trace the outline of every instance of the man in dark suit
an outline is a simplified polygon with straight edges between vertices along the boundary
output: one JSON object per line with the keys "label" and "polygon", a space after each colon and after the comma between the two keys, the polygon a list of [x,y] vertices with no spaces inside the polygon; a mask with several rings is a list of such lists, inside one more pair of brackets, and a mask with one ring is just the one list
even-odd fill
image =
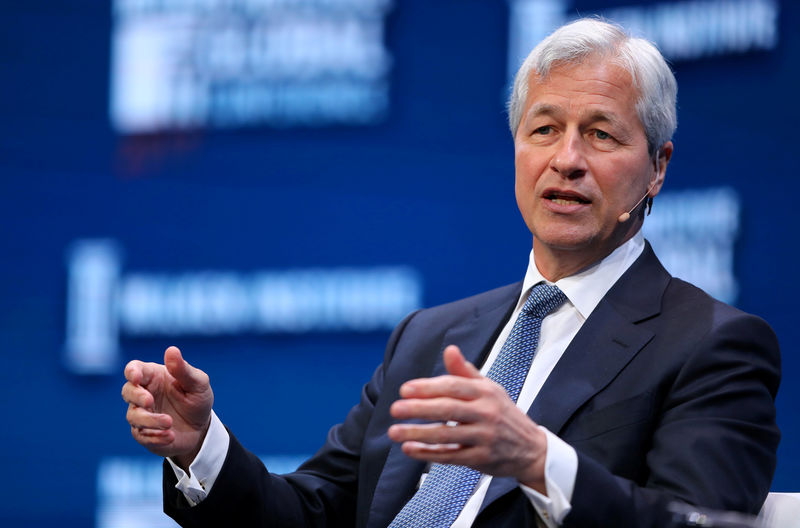
{"label": "man in dark suit", "polygon": [[[517,203],[533,237],[533,248],[524,282],[409,315],[391,334],[385,357],[344,422],[332,428],[322,449],[292,475],[274,476],[227,431],[211,410],[213,397],[207,376],[184,361],[176,348],[167,349],[164,365],[129,362],[123,393],[134,438],[155,453],[170,457],[165,463],[165,511],[185,526],[665,526],[672,522],[667,506],[675,500],[717,509],[757,512],[770,486],[779,434],[775,422],[774,400],[780,376],[778,344],[764,321],[718,302],[665,271],[640,233],[647,205],[660,190],[673,149],[670,139],[675,127],[675,80],[658,51],[644,40],[630,38],[617,27],[592,19],[564,26],[537,46],[519,70],[510,105],[510,122],[515,141]],[[524,368],[509,368],[525,356]]]}

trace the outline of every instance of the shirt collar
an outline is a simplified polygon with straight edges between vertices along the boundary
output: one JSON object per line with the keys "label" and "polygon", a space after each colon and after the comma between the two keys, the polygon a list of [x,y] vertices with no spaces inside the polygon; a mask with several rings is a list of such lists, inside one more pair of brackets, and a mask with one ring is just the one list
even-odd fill
{"label": "shirt collar", "polygon": [[530,289],[536,284],[543,281],[549,284],[554,284],[559,287],[583,319],[587,318],[612,286],[643,252],[644,248],[644,237],[640,229],[634,236],[617,248],[605,258],[576,274],[561,279],[553,283],[545,279],[536,267],[532,249],[530,253],[528,266],[524,281],[521,295],[518,304],[518,308],[527,299]]}

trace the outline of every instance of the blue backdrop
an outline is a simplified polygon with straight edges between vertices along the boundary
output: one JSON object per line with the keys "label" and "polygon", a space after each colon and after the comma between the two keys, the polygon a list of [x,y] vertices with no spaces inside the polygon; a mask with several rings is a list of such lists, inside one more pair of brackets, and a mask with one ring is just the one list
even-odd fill
{"label": "blue backdrop", "polygon": [[[740,2],[604,2],[460,0],[349,1],[363,46],[381,44],[385,57],[372,71],[356,73],[335,66],[309,66],[318,92],[335,83],[373,92],[346,114],[339,91],[332,108],[343,113],[335,119],[290,108],[278,116],[252,112],[235,123],[224,111],[129,130],[112,116],[112,93],[136,90],[114,78],[115,68],[122,68],[113,39],[141,27],[157,27],[158,11],[136,15],[133,2],[27,0],[0,6],[0,219],[5,258],[0,259],[0,402],[2,406],[0,522],[4,526],[124,526],[112,511],[124,501],[150,509],[158,491],[152,467],[158,463],[131,439],[121,398],[122,366],[132,358],[159,361],[167,345],[178,344],[188,359],[211,374],[218,415],[252,451],[287,462],[317,449],[331,424],[342,419],[381,358],[390,324],[333,324],[311,329],[258,326],[246,303],[273,302],[247,295],[257,280],[280,280],[290,290],[303,281],[287,272],[352,273],[357,283],[391,268],[417,293],[396,306],[433,305],[521,279],[526,268],[531,239],[515,207],[513,149],[504,111],[513,28],[527,5],[566,17],[623,7],[639,9],[655,20],[695,4],[743,9]],[[782,438],[774,489],[799,491],[800,461],[796,342],[799,338],[797,222],[791,199],[796,144],[800,10],[795,2],[749,2],[775,13],[774,39],[742,46],[698,37],[699,53],[672,57],[679,86],[679,126],[664,192],[732,189],[739,209],[731,264],[738,287],[735,304],[770,321],[783,347],[784,379],[778,402]],[[108,313],[88,317],[69,303],[103,293],[75,294],[75,249],[81,241],[94,241],[112,257]],[[205,301],[201,323],[235,306],[241,317],[218,331],[182,330],[180,320],[196,306],[176,293],[181,277],[195,285],[201,298],[222,274],[244,291],[242,298]],[[85,350],[107,354],[101,367],[82,369],[69,355],[71,317],[106,321],[113,343]],[[288,70],[263,93],[309,80]],[[339,307],[361,301],[333,293],[330,302]],[[140,481],[151,487],[147,494],[128,489]],[[316,19],[330,15],[320,0]],[[154,64],[145,49],[142,69]],[[171,311],[163,307],[180,302],[191,304]],[[136,313],[152,322],[136,327]],[[692,211],[715,210],[711,201]],[[160,42],[156,31],[141,42]],[[250,70],[239,64],[239,81]]]}

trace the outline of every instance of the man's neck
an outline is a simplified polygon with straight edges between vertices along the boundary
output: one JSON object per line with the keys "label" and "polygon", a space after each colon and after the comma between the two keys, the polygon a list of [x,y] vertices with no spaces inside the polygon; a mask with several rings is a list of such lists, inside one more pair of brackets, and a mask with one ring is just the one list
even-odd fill
{"label": "man's neck", "polygon": [[538,270],[544,278],[553,283],[563,278],[574,275],[601,261],[635,235],[638,230],[625,238],[616,245],[603,248],[564,249],[549,247],[542,244],[534,237],[533,242],[534,261]]}
{"label": "man's neck", "polygon": [[605,255],[599,259],[591,260],[580,260],[568,258],[558,258],[552,259],[539,256],[545,251],[538,249],[534,246],[534,252],[536,267],[545,279],[553,283],[565,277],[571,276],[590,266],[592,264],[602,259]]}

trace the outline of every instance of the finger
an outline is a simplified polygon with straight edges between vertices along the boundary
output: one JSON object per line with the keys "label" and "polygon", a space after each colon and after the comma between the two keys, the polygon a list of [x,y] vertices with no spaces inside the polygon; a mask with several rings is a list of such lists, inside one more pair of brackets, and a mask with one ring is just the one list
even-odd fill
{"label": "finger", "polygon": [[422,460],[433,463],[439,463],[461,465],[473,467],[482,464],[485,457],[485,448],[481,447],[465,447],[461,446],[457,447],[448,445],[436,444],[426,444],[421,442],[409,441],[401,444],[402,451],[408,456],[415,459]]}
{"label": "finger", "polygon": [[154,397],[149,391],[140,386],[136,385],[131,382],[127,382],[122,389],[122,396],[125,402],[152,411],[154,404]]}
{"label": "finger", "polygon": [[127,380],[136,385],[148,385],[158,373],[162,366],[155,363],[147,363],[137,360],[132,360],[125,366],[124,373]]}
{"label": "finger", "polygon": [[141,429],[132,426],[131,433],[135,440],[147,448],[163,456],[168,456],[167,451],[159,451],[159,449],[163,449],[174,443],[175,439],[174,432],[170,430],[166,431],[157,430]]}
{"label": "finger", "polygon": [[207,389],[208,385],[208,376],[202,371],[192,366],[182,358],[180,350],[176,346],[171,346],[165,350],[165,365],[168,371],[177,381],[182,388],[187,392],[201,392]]}
{"label": "finger", "polygon": [[142,368],[143,362],[137,360],[133,360],[128,363],[125,368],[124,371],[125,378],[130,382],[137,385],[141,385],[142,373]]}
{"label": "finger", "polygon": [[401,420],[416,419],[445,422],[451,421],[462,422],[474,422],[481,419],[480,409],[468,402],[447,397],[439,398],[415,399],[404,399],[396,401],[390,406],[390,412],[393,417]]}
{"label": "finger", "polygon": [[429,456],[432,454],[439,454],[452,453],[458,450],[462,449],[462,445],[457,443],[429,443],[414,441],[405,441],[401,446],[405,452],[412,451],[422,455]]}
{"label": "finger", "polygon": [[130,404],[126,414],[126,418],[130,425],[137,428],[143,429],[166,430],[172,427],[173,421],[171,415],[150,412],[145,409]]}
{"label": "finger", "polygon": [[132,426],[132,430],[136,431],[139,436],[148,437],[155,440],[160,439],[166,439],[171,437],[173,433],[172,431],[163,429],[143,428]]}
{"label": "finger", "polygon": [[388,435],[394,442],[417,442],[430,447],[435,450],[450,450],[459,447],[479,444],[480,429],[476,426],[468,425],[454,425],[438,423],[430,424],[395,424],[389,428]]}
{"label": "finger", "polygon": [[422,378],[408,381],[402,385],[399,392],[401,397],[406,398],[423,398],[448,397],[463,400],[474,400],[482,395],[480,387],[472,380],[459,376],[445,375],[432,378]]}
{"label": "finger", "polygon": [[469,378],[480,378],[481,375],[478,369],[464,358],[459,348],[454,345],[449,345],[443,352],[445,366],[448,372],[453,375]]}

